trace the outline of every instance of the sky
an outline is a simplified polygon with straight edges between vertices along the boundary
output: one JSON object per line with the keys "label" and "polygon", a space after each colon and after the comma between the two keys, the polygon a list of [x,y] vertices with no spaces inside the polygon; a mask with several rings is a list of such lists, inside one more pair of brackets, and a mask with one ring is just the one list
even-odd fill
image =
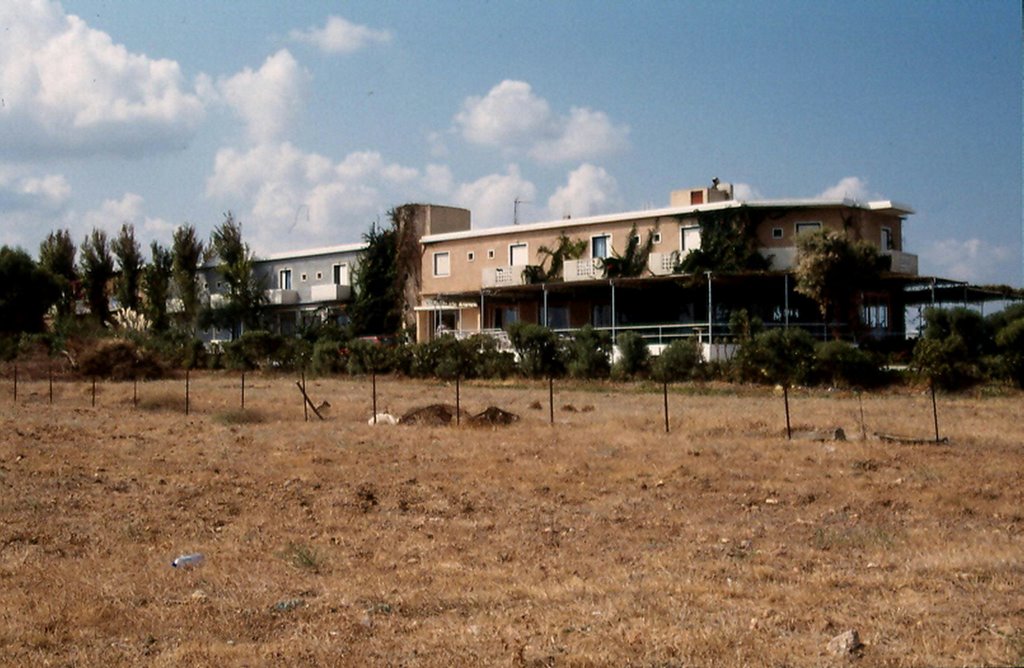
{"label": "sky", "polygon": [[393,0],[330,2],[99,0],[0,0],[0,242],[35,254],[48,232],[66,228],[79,243],[94,227],[115,235],[124,222],[134,225],[139,242],[169,244],[175,227],[192,223],[204,239],[232,211],[256,254],[358,242],[373,222],[386,222],[389,209],[411,201],[470,208],[474,228],[522,223],[667,206],[671,190],[708,185],[713,177],[735,184],[737,199],[840,197],[893,200],[915,209],[904,229],[904,249],[920,256],[920,273],[973,282],[1022,285],[1022,8],[1017,0],[905,2],[786,1],[600,2]]}

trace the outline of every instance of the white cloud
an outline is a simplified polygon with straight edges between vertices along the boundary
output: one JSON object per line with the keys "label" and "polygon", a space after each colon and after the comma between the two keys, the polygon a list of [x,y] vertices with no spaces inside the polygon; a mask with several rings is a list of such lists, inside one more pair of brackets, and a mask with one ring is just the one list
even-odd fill
{"label": "white cloud", "polygon": [[827,188],[816,196],[823,199],[849,199],[859,201],[863,201],[869,199],[869,195],[866,182],[858,177],[854,176],[850,176],[842,179],[837,183]]}
{"label": "white cloud", "polygon": [[536,186],[522,177],[516,165],[510,165],[505,174],[491,174],[470,183],[460,185],[453,196],[456,205],[471,210],[474,229],[512,224],[514,215],[514,202],[517,198],[522,202],[520,212],[520,223],[535,217],[529,215],[529,205],[536,199]]}
{"label": "white cloud", "polygon": [[919,252],[921,273],[975,283],[1007,283],[1007,277],[1015,274],[1018,257],[1012,249],[1005,246],[998,246],[977,238],[971,238],[966,240],[946,239],[927,242]]}
{"label": "white cloud", "polygon": [[[397,204],[423,197],[436,196],[447,198],[451,195],[452,176],[446,167],[431,165],[424,171],[387,161],[376,151],[353,152],[337,163],[316,153],[307,153],[287,142],[278,144],[262,144],[245,151],[225,147],[217,153],[213,172],[207,181],[207,196],[233,209],[243,222],[247,240],[258,253],[357,241],[366,230],[370,221]],[[238,202],[250,203],[245,210],[235,208]]]}
{"label": "white cloud", "polygon": [[111,238],[119,232],[122,224],[126,223],[134,226],[137,240],[146,245],[148,239],[158,239],[165,245],[169,242],[175,226],[162,218],[147,216],[145,212],[145,199],[136,193],[127,192],[119,199],[106,199],[97,208],[87,212],[81,216],[80,222],[76,227],[81,230],[81,238],[94,228],[106,231]]}
{"label": "white cloud", "polygon": [[351,53],[375,43],[385,44],[391,41],[392,35],[389,31],[373,29],[365,26],[352,23],[341,17],[331,15],[322,29],[311,27],[304,31],[295,30],[291,31],[290,36],[293,40],[313,45],[325,53],[331,54],[340,53]]}
{"label": "white cloud", "polygon": [[104,153],[134,155],[177,148],[189,140],[204,115],[204,105],[195,93],[186,90],[178,63],[131,53],[122,45],[114,43],[109,35],[89,27],[80,17],[66,14],[58,3],[41,1],[0,3],[0,26],[4,27],[0,48],[0,143],[8,154],[30,156]]}
{"label": "white cloud", "polygon": [[474,144],[498,148],[511,154],[524,152],[537,161],[554,162],[584,159],[620,150],[627,146],[629,128],[623,125],[615,126],[605,113],[584,108],[572,108],[568,115],[557,115],[546,100],[534,94],[530,85],[524,81],[505,80],[490,90],[485,97],[474,96],[466,99],[454,120],[464,139]]}
{"label": "white cloud", "polygon": [[548,201],[548,210],[553,218],[563,218],[568,216],[581,217],[603,213],[621,209],[622,203],[616,180],[603,169],[588,163],[582,165],[570,173],[566,184],[558,188]]}
{"label": "white cloud", "polygon": [[275,141],[283,136],[301,109],[307,87],[311,79],[310,74],[298,64],[289,51],[283,49],[267,58],[258,71],[247,68],[232,77],[220,81],[218,88],[225,101],[245,121],[250,139],[257,143]]}
{"label": "white cloud", "polygon": [[42,213],[60,210],[67,204],[71,194],[71,188],[65,177],[59,174],[27,175],[18,169],[0,165],[0,210],[9,210],[32,211]]}
{"label": "white cloud", "polygon": [[754,200],[763,198],[763,196],[759,190],[750,184],[742,183],[733,183],[733,198],[736,200],[743,201]]}

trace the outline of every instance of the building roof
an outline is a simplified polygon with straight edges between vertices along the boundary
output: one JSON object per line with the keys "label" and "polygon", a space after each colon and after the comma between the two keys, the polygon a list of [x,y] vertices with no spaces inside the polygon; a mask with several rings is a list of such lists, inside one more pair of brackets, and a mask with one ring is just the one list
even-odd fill
{"label": "building roof", "polygon": [[781,200],[731,200],[691,206],[658,208],[577,218],[572,218],[428,235],[422,237],[421,242],[425,244],[462,239],[479,238],[534,231],[580,227],[642,219],[690,215],[701,212],[745,208],[811,208],[840,207],[857,208],[900,216],[909,215],[915,213],[910,207],[888,200],[861,202],[850,199],[785,199]]}

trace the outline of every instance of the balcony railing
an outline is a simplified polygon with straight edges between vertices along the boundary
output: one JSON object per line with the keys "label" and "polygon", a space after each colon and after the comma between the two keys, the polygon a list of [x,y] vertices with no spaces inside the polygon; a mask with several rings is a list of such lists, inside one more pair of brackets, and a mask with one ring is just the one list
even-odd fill
{"label": "balcony railing", "polygon": [[289,289],[271,289],[266,291],[266,295],[268,303],[274,305],[290,305],[299,303],[299,295],[298,291]]}
{"label": "balcony railing", "polygon": [[674,267],[678,260],[679,256],[677,252],[669,253],[651,253],[648,258],[648,268],[651,273],[656,276],[672,275]]}
{"label": "balcony railing", "polygon": [[889,251],[884,251],[882,255],[888,255],[891,259],[891,272],[898,274],[909,275],[914,276],[918,275],[918,255],[907,253],[900,251],[891,250]]}
{"label": "balcony railing", "polygon": [[566,282],[599,279],[604,277],[604,273],[600,259],[596,258],[592,259],[571,260],[565,260],[563,267],[563,277]]}
{"label": "balcony railing", "polygon": [[311,286],[310,300],[314,302],[329,302],[344,301],[349,299],[351,295],[351,286],[343,284],[326,284]]}
{"label": "balcony railing", "polygon": [[501,266],[492,268],[483,269],[482,274],[482,286],[486,288],[525,285],[526,281],[523,275],[524,266]]}

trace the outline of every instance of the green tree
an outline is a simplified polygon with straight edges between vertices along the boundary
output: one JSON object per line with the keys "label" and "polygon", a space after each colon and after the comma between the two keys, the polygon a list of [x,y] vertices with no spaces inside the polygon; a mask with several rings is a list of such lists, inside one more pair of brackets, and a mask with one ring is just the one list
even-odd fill
{"label": "green tree", "polygon": [[80,256],[80,273],[87,303],[93,317],[100,323],[106,323],[110,317],[108,297],[108,286],[114,275],[114,264],[106,231],[94,228],[81,245]]}
{"label": "green tree", "polygon": [[512,324],[508,330],[509,339],[519,358],[520,368],[525,375],[532,377],[560,376],[564,370],[564,366],[561,346],[557,335],[550,329],[541,325],[519,321]]}
{"label": "green tree", "polygon": [[708,271],[727,272],[760,271],[768,269],[770,262],[758,250],[756,231],[763,218],[761,214],[753,213],[746,207],[707,211],[701,211],[696,214],[697,222],[700,229],[701,245],[684,256],[675,267],[676,273],[700,274]]}
{"label": "green tree", "polygon": [[825,322],[834,322],[833,335],[837,340],[840,336],[839,323],[848,323],[855,336],[860,332],[860,305],[863,292],[877,285],[882,268],[889,258],[880,256],[876,247],[865,241],[852,241],[842,234],[829,230],[823,230],[799,236],[797,242],[798,254],[797,258],[795,291],[815,301]]}
{"label": "green tree", "polygon": [[545,283],[563,279],[564,261],[580,259],[587,250],[587,241],[582,239],[572,239],[563,231],[553,247],[542,245],[538,247],[537,252],[542,259],[540,265],[532,265],[523,270],[529,283]]}
{"label": "green tree", "polygon": [[266,304],[265,287],[255,272],[255,259],[248,246],[243,240],[241,223],[233,218],[233,214],[229,211],[221,225],[214,229],[211,238],[211,247],[218,259],[218,272],[223,279],[228,289],[224,306],[214,312],[213,323],[231,329],[233,339],[237,338],[243,329],[259,329],[262,307]]}
{"label": "green tree", "polygon": [[167,309],[167,301],[170,295],[171,279],[173,268],[173,256],[169,250],[155,241],[151,243],[151,261],[143,267],[141,284],[144,300],[144,311],[151,324],[153,330],[157,332],[165,332],[169,325]]}
{"label": "green tree", "polygon": [[655,230],[649,230],[645,240],[641,241],[635,222],[630,231],[625,250],[620,254],[614,252],[611,256],[607,257],[602,260],[605,276],[609,278],[627,278],[638,277],[648,270],[648,260],[653,247]]}
{"label": "green tree", "polygon": [[44,317],[49,308],[57,302],[61,294],[57,279],[49,272],[37,265],[25,251],[4,246],[0,250],[0,332],[7,334],[40,332],[44,330]]}
{"label": "green tree", "polygon": [[74,315],[76,302],[78,297],[78,274],[76,264],[76,247],[68,230],[59,230],[55,232],[50,232],[40,246],[39,257],[39,266],[53,276],[56,280],[60,294],[57,304],[58,318],[65,319]]}
{"label": "green tree", "polygon": [[348,311],[353,334],[357,336],[376,335],[390,336],[397,333],[401,325],[401,290],[397,268],[397,240],[398,232],[393,218],[391,227],[381,229],[375,225],[363,237],[367,247],[361,256],[355,275],[355,295]]}
{"label": "green tree", "polygon": [[175,229],[172,238],[172,275],[175,292],[181,303],[180,321],[185,330],[193,331],[199,314],[200,304],[199,271],[203,256],[203,242],[197,238],[195,227],[187,223]]}
{"label": "green tree", "polygon": [[136,240],[133,226],[126,223],[121,226],[119,234],[112,242],[111,248],[117,261],[119,274],[115,289],[115,295],[121,307],[135,311],[139,311],[139,302],[140,286],[143,270],[143,263],[140,246]]}

